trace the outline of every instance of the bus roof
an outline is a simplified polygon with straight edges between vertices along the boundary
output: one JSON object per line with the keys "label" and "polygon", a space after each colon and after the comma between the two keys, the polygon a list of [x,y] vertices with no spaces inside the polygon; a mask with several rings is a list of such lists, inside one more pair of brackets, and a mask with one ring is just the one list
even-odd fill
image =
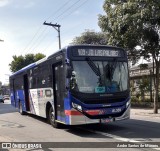
{"label": "bus roof", "polygon": [[24,67],[11,75],[12,76],[16,75],[28,69],[32,69],[30,68],[34,67],[39,64],[45,61],[46,59],[47,61],[47,57],[43,58],[39,60],[36,62],[30,64]]}
{"label": "bus roof", "polygon": [[66,49],[74,47],[104,47],[115,48],[122,49],[122,48],[114,46],[104,45],[100,45],[86,44],[82,44],[72,45],[73,44],[66,46],[50,55],[47,57],[41,59],[36,62],[30,64],[21,69],[14,73],[9,77],[11,77],[20,73],[28,69],[30,69],[43,62],[46,61],[46,60],[51,58],[58,53],[65,49]]}

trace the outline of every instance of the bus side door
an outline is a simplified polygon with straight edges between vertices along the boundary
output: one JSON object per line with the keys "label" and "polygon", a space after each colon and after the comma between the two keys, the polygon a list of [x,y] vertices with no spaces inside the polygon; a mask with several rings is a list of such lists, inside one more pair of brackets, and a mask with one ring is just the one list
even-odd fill
{"label": "bus side door", "polygon": [[10,87],[11,91],[11,103],[15,108],[16,106],[16,96],[15,92],[16,94],[15,87],[15,80],[13,79],[10,81],[11,85],[11,89]]}
{"label": "bus side door", "polygon": [[64,80],[64,71],[62,63],[59,63],[53,66],[53,82],[54,98],[54,103],[56,104],[54,104],[56,108],[56,114],[57,120],[64,121],[64,115],[65,117],[64,110],[64,86],[65,84],[63,78]]}

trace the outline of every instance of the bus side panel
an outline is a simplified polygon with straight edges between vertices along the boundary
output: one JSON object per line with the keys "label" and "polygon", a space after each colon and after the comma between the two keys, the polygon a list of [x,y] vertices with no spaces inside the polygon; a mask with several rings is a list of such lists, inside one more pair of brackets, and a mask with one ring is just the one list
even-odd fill
{"label": "bus side panel", "polygon": [[19,108],[19,104],[21,101],[22,106],[22,110],[25,111],[26,111],[26,106],[25,101],[24,90],[17,90],[17,100],[16,98],[17,104],[16,102],[17,106],[16,104],[17,108]]}
{"label": "bus side panel", "polygon": [[18,94],[18,90],[16,90],[15,93],[15,105],[16,103],[15,107],[18,108],[19,108],[19,99]]}
{"label": "bus side panel", "polygon": [[13,90],[11,90],[10,93],[11,105],[15,107],[16,103],[15,102],[14,95],[15,95]]}
{"label": "bus side panel", "polygon": [[35,114],[42,117],[46,118],[46,106],[47,102],[49,102],[53,101],[53,89],[51,88],[40,88],[36,89],[30,89],[29,92],[30,108],[31,110],[29,111],[33,114]]}
{"label": "bus side panel", "polygon": [[39,115],[39,110],[37,105],[36,105],[38,101],[37,90],[38,89],[30,89],[29,92],[29,99],[30,111],[32,114]]}

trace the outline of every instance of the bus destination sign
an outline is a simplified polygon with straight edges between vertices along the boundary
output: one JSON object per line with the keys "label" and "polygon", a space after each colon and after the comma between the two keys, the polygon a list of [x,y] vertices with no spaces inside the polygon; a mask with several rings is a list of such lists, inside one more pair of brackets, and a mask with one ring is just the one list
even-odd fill
{"label": "bus destination sign", "polygon": [[120,57],[120,51],[111,49],[110,50],[108,49],[78,49],[77,51],[73,51],[74,53],[74,55],[79,56],[91,56],[106,57]]}

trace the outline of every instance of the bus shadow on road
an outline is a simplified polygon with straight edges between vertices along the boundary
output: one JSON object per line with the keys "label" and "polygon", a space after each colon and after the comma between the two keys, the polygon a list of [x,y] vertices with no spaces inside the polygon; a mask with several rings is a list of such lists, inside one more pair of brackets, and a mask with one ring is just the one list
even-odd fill
{"label": "bus shadow on road", "polygon": [[96,138],[110,138],[108,137],[107,136],[96,133],[98,131],[105,132],[109,131],[107,132],[112,131],[123,131],[125,128],[122,126],[114,126],[110,127],[109,123],[108,125],[104,124],[87,124],[87,125],[71,126],[70,127],[67,131],[66,129],[66,131],[75,135],[77,135],[81,137]]}
{"label": "bus shadow on road", "polygon": [[116,138],[120,137],[121,138],[125,138],[143,141],[149,141],[153,139],[159,139],[160,137],[160,133],[159,129],[160,127],[160,123],[150,121],[146,121],[140,120],[131,119],[129,120],[116,122],[105,124],[98,124],[84,125],[75,127],[71,127],[73,128],[67,130],[67,132],[83,137],[96,138]]}
{"label": "bus shadow on road", "polygon": [[107,137],[102,135],[98,135],[88,127],[99,126],[99,124],[92,124],[90,125],[83,125],[75,126],[77,125],[71,126],[66,126],[69,128],[65,130],[65,131],[74,135],[81,136],[79,137],[92,138],[105,138]]}
{"label": "bus shadow on road", "polygon": [[3,114],[17,112],[19,110],[17,109],[12,106],[10,105],[12,104],[6,104],[0,103],[0,114]]}
{"label": "bus shadow on road", "polygon": [[40,121],[44,123],[48,124],[47,121],[47,119],[33,114],[27,113],[26,113],[22,116],[28,116],[35,119],[36,120]]}

